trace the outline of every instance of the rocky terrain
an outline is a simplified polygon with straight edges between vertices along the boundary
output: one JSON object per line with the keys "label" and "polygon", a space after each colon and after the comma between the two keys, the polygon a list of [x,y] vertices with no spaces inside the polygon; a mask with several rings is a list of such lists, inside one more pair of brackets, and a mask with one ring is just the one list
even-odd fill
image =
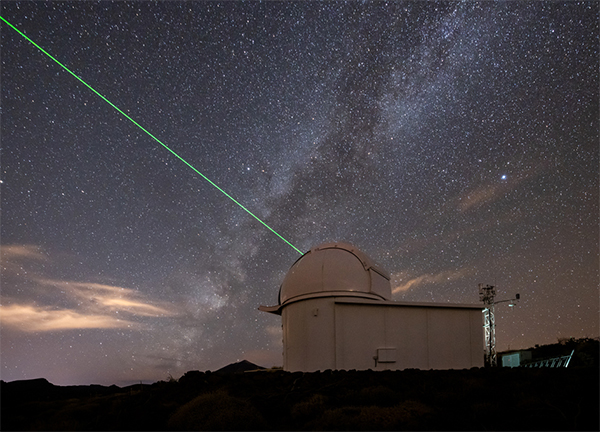
{"label": "rocky terrain", "polygon": [[599,430],[599,378],[597,341],[592,341],[586,350],[578,349],[584,356],[575,356],[568,368],[487,368],[464,370],[344,371],[328,371],[312,373],[291,373],[276,369],[263,369],[246,361],[230,365],[216,372],[190,371],[178,379],[122,388],[114,386],[56,386],[43,379],[1,383],[2,409],[1,430]]}

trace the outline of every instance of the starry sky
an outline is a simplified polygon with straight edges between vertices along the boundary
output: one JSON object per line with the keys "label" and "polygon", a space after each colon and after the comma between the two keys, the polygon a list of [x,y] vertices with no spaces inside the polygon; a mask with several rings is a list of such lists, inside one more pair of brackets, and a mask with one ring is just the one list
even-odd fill
{"label": "starry sky", "polygon": [[[394,300],[479,304],[478,282],[497,286],[499,301],[521,294],[519,306],[497,305],[497,350],[525,348],[567,337],[597,337],[599,332],[598,257],[599,6],[597,2],[178,2],[1,2],[2,16],[303,252],[327,240],[352,242],[390,272]],[[126,384],[176,378],[190,370],[214,370],[243,358],[266,367],[282,365],[281,318],[258,311],[258,305],[276,305],[280,283],[299,254],[7,25],[1,23],[1,378],[6,381],[44,377],[55,384]]]}

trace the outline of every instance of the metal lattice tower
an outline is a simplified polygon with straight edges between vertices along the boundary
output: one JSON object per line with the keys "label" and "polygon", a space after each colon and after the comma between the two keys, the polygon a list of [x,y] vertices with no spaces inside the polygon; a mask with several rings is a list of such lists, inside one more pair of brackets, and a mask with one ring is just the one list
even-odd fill
{"label": "metal lattice tower", "polygon": [[484,319],[485,354],[485,365],[493,367],[497,366],[495,325],[494,302],[496,292],[495,286],[485,285],[479,283],[479,292],[480,300],[487,306],[483,309]]}

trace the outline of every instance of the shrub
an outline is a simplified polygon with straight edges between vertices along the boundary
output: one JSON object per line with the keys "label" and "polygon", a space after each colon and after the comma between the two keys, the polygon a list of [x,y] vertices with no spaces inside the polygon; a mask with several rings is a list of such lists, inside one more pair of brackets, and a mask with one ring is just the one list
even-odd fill
{"label": "shrub", "polygon": [[291,414],[294,419],[300,421],[304,422],[308,420],[320,417],[325,409],[326,397],[320,394],[315,394],[307,400],[298,403],[293,406],[291,410]]}
{"label": "shrub", "polygon": [[425,424],[424,419],[434,412],[431,408],[420,402],[408,400],[391,407],[370,406],[356,407],[346,407],[326,410],[321,418],[315,422],[311,423],[312,429],[327,430],[413,430]]}
{"label": "shrub", "polygon": [[169,419],[168,428],[174,430],[259,430],[265,427],[264,420],[256,408],[244,399],[232,397],[226,392],[221,390],[215,392],[204,394],[197,397],[179,408]]}

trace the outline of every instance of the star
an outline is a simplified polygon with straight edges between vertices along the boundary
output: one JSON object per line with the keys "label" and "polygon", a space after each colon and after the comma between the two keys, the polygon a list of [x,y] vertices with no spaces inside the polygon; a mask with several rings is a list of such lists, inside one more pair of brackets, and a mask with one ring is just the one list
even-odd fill
{"label": "star", "polygon": [[2,380],[44,377],[54,384],[131,384],[180,376],[190,370],[214,370],[241,358],[266,367],[281,365],[281,321],[256,307],[275,303],[282,280],[301,252],[328,241],[350,242],[391,273],[394,301],[478,303],[477,283],[497,285],[499,299],[522,294],[518,306],[496,308],[498,350],[556,342],[557,337],[598,336],[598,46],[597,5],[592,2],[511,2],[507,3],[439,2],[48,2],[2,2],[2,16],[272,229],[276,235],[11,28],[2,22],[2,163],[1,167],[2,339]]}

